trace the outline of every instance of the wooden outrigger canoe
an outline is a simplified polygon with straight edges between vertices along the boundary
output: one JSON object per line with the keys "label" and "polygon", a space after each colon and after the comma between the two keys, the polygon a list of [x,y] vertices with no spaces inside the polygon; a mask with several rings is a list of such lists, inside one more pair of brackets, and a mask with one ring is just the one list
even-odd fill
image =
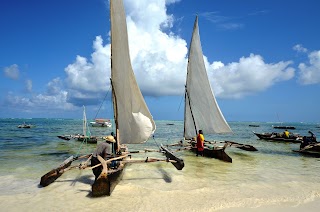
{"label": "wooden outrigger canoe", "polygon": [[[165,154],[165,159],[157,158],[147,158],[143,160],[135,160],[131,159],[131,154],[136,153],[140,153],[143,151],[124,152],[122,156],[115,157],[105,160],[100,156],[97,157],[101,163],[97,165],[92,167],[88,164],[90,160],[92,155],[85,155],[78,157],[71,156],[56,168],[53,169],[41,177],[40,184],[43,187],[50,185],[64,173],[72,169],[88,169],[90,170],[96,167],[101,165],[103,166],[103,170],[100,175],[97,179],[92,186],[92,196],[97,197],[105,195],[109,196],[112,192],[118,183],[121,179],[123,170],[127,164],[134,163],[166,162],[172,163],[178,170],[182,170],[184,167],[184,163],[183,159],[177,157],[165,147],[161,146],[159,150],[153,150]],[[71,163],[75,161],[82,159],[87,159],[84,163],[80,163],[76,165],[72,166],[71,167]],[[144,152],[150,151],[149,149]]]}
{"label": "wooden outrigger canoe", "polygon": [[[251,145],[238,143],[233,141],[205,141],[205,145],[203,155],[205,157],[218,159],[223,161],[226,162],[232,163],[232,159],[224,150],[228,147],[233,147],[241,149],[247,151],[258,151],[255,147]],[[197,153],[196,141],[194,140],[185,140],[185,142],[181,141],[175,144],[167,145],[170,146],[174,146],[178,147],[176,151],[181,151],[188,150]]]}
{"label": "wooden outrigger canoe", "polygon": [[288,138],[286,138],[282,136],[279,135],[279,133],[257,133],[253,131],[253,132],[259,139],[271,141],[282,142],[297,143],[301,143],[302,141],[302,136],[298,135],[292,135]]}

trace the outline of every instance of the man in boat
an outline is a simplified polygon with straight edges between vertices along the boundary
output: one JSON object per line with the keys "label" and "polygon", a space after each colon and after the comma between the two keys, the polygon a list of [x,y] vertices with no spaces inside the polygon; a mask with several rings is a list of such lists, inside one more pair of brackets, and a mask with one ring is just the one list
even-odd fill
{"label": "man in boat", "polygon": [[286,129],[283,134],[285,138],[289,138],[290,132]]}
{"label": "man in boat", "polygon": [[197,152],[196,156],[201,155],[199,156],[203,156],[204,146],[204,140],[205,140],[203,135],[203,131],[201,130],[199,130],[199,132],[197,136]]}
{"label": "man in boat", "polygon": [[307,132],[311,134],[311,136],[310,137],[312,142],[317,142],[316,139],[316,137],[314,133],[310,131]]}
{"label": "man in boat", "polygon": [[[112,154],[112,144],[115,143],[115,140],[113,136],[110,135],[105,137],[104,138],[106,142],[103,142],[99,143],[97,147],[92,156],[91,161],[91,166],[96,166],[94,165],[100,164],[100,162],[97,157],[99,155],[106,160],[106,159],[110,159],[113,155]],[[98,166],[92,170],[94,175],[95,175],[95,180],[97,180],[97,179],[101,173],[103,168],[102,166]]]}
{"label": "man in boat", "polygon": [[311,139],[307,138],[307,136],[303,136],[303,137],[302,141],[300,145],[300,149],[304,149],[303,148],[311,143]]}

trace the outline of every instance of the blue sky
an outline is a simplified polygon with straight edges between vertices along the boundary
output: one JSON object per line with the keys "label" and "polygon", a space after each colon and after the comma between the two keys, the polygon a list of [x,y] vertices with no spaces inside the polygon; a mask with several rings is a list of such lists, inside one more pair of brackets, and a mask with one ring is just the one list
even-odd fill
{"label": "blue sky", "polygon": [[[133,67],[137,80],[151,112],[156,120],[183,120],[183,101],[188,49],[195,17],[198,13],[201,41],[210,82],[220,107],[227,121],[320,122],[319,97],[320,85],[320,43],[319,39],[320,1],[314,0],[209,0],[205,1],[183,0],[124,0],[127,18],[130,52]],[[109,2],[102,0],[2,0],[0,4],[0,68],[1,72],[0,85],[0,118],[82,118],[82,105],[86,106],[87,118],[102,117],[112,118],[111,102],[104,102],[99,112],[101,103],[110,89],[110,43]]]}

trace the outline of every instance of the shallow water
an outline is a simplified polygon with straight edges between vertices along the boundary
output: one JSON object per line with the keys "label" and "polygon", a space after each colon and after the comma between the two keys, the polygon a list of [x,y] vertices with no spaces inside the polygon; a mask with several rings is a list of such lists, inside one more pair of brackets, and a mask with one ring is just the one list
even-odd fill
{"label": "shallow water", "polygon": [[[218,210],[229,211],[300,211],[304,210],[315,211],[320,204],[320,167],[319,158],[305,156],[291,151],[299,148],[299,144],[290,144],[276,143],[258,140],[252,132],[253,130],[259,132],[282,131],[271,128],[273,123],[230,122],[231,127],[234,133],[230,135],[209,136],[205,134],[206,140],[215,139],[229,140],[253,145],[260,151],[256,152],[248,152],[234,148],[227,148],[226,152],[233,159],[233,163],[226,163],[215,159],[196,157],[191,152],[178,152],[185,162],[185,168],[181,171],[177,170],[169,163],[130,164],[124,171],[123,178],[115,189],[110,197],[90,198],[90,191],[94,178],[91,170],[72,170],[65,173],[52,184],[44,188],[39,187],[40,177],[57,166],[71,155],[80,155],[92,152],[96,145],[86,145],[73,140],[67,141],[59,139],[57,135],[82,133],[82,120],[48,119],[0,119],[0,208],[6,208],[6,211],[66,211],[104,209],[122,211],[214,211]],[[181,139],[183,130],[183,121],[156,121],[157,129],[155,135],[146,144],[129,146],[131,150],[150,148],[156,149],[158,145],[175,143]],[[298,128],[290,131],[304,135],[310,130],[319,136],[320,130],[317,124],[297,123],[285,123]],[[114,129],[110,128],[91,128],[92,134],[101,136],[110,134]],[[135,158],[162,157],[154,153],[132,155]],[[20,129],[16,126],[24,122],[37,126],[30,129]],[[248,124],[259,124],[261,127],[249,127]]]}

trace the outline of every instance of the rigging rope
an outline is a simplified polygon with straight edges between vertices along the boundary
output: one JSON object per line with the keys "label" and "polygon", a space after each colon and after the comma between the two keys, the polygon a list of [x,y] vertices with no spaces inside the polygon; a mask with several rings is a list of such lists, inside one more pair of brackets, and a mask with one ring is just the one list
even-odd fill
{"label": "rigging rope", "polygon": [[108,95],[110,90],[111,90],[111,84],[110,86],[104,98],[104,99],[101,104],[96,114],[94,119],[96,119],[99,112],[102,106],[102,105],[106,99]]}
{"label": "rigging rope", "polygon": [[155,141],[154,135],[154,133],[152,137],[159,149],[160,149],[160,147],[156,140]]}
{"label": "rigging rope", "polygon": [[183,99],[184,99],[184,95],[183,94],[179,105],[178,110],[179,112]]}

